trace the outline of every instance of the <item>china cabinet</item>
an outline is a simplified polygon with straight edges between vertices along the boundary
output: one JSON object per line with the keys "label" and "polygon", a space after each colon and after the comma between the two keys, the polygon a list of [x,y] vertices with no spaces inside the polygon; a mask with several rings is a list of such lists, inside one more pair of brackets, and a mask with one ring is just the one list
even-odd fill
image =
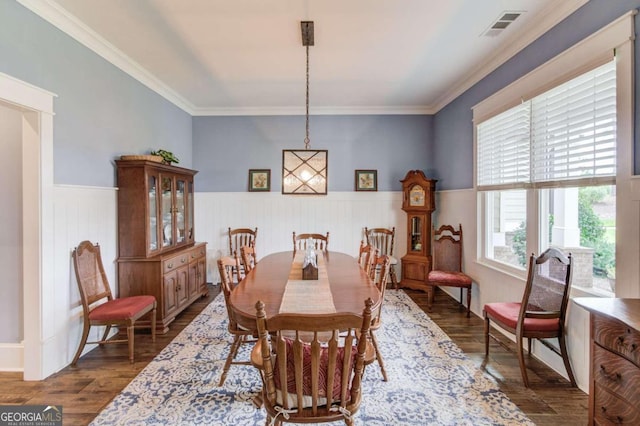
{"label": "china cabinet", "polygon": [[139,160],[117,160],[118,200],[118,282],[120,296],[147,294],[154,295],[158,302],[158,308],[156,326],[159,332],[166,332],[169,324],[176,315],[199,297],[207,293],[206,280],[206,243],[196,243],[194,231],[194,176],[196,171],[151,161]]}
{"label": "china cabinet", "polygon": [[402,259],[402,280],[399,286],[427,291],[426,280],[431,267],[431,215],[435,208],[435,186],[436,180],[426,178],[423,172],[419,170],[412,170],[401,180],[403,188],[403,201],[402,208],[407,214],[407,253]]}

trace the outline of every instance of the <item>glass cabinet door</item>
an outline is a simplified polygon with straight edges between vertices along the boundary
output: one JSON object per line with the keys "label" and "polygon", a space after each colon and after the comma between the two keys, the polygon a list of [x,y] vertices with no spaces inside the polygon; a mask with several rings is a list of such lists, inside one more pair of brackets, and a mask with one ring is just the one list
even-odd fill
{"label": "glass cabinet door", "polygon": [[148,251],[156,251],[158,248],[158,213],[157,205],[158,177],[153,175],[148,177],[148,212],[149,216],[148,220],[149,232],[149,244]]}
{"label": "glass cabinet door", "polygon": [[161,230],[162,234],[162,247],[167,247],[173,245],[173,201],[173,181],[172,177],[163,176],[161,177],[162,187],[161,212],[162,222],[162,226]]}
{"label": "glass cabinet door", "polygon": [[176,216],[176,244],[180,244],[185,242],[186,234],[186,230],[185,219],[186,215],[185,206],[185,199],[186,183],[184,179],[176,179],[176,204],[175,208]]}
{"label": "glass cabinet door", "polygon": [[194,239],[194,198],[193,200],[194,194],[194,185],[192,180],[188,184],[188,228],[187,237],[189,242],[192,242]]}
{"label": "glass cabinet door", "polygon": [[411,251],[422,251],[422,222],[421,217],[417,216],[413,216],[411,219],[411,231],[410,235],[411,241]]}

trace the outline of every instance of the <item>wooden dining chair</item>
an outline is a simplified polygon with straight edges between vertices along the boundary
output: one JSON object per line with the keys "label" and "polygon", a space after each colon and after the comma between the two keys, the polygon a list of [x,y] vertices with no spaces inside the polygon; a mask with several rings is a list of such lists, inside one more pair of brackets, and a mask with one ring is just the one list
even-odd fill
{"label": "wooden dining chair", "polygon": [[254,230],[247,228],[237,228],[233,229],[229,227],[228,230],[229,257],[233,258],[237,255],[241,259],[240,269],[236,270],[234,267],[233,273],[234,281],[239,282],[247,274],[242,263],[241,247],[246,246],[253,247],[255,252],[258,230],[257,226]]}
{"label": "wooden dining chair", "polygon": [[257,263],[255,248],[252,246],[242,246],[240,249],[242,262],[242,266],[245,275],[253,269]]}
{"label": "wooden dining chair", "polygon": [[[571,384],[575,387],[576,383],[571,367],[566,344],[566,335],[565,322],[571,282],[572,257],[555,248],[547,250],[538,257],[531,255],[529,262],[527,281],[521,302],[488,303],[484,306],[483,313],[485,321],[484,333],[485,337],[485,356],[489,355],[489,337],[496,339],[490,332],[490,322],[515,335],[516,339],[516,348],[523,381],[525,387],[529,386],[523,351],[523,339],[528,338],[528,352],[531,356],[531,339],[538,339],[543,344],[557,354],[561,356]],[[560,350],[545,340],[551,338],[558,338]]]}
{"label": "wooden dining chair", "polygon": [[372,245],[378,249],[380,255],[385,255],[389,256],[390,264],[389,272],[391,281],[395,289],[398,289],[398,282],[395,267],[398,263],[398,259],[393,255],[394,251],[395,235],[395,226],[390,229],[384,228],[370,228],[365,227],[365,235],[367,244]]}
{"label": "wooden dining chair", "polygon": [[387,286],[388,279],[390,275],[389,270],[391,266],[390,256],[384,255],[375,255],[374,260],[371,265],[369,275],[381,294],[379,307],[372,314],[372,322],[370,330],[370,336],[375,352],[375,358],[370,361],[377,360],[381,371],[384,381],[388,380],[386,371],[384,365],[384,360],[378,345],[378,342],[376,338],[376,332],[382,325],[382,321],[381,317],[384,300],[385,291]]}
{"label": "wooden dining chair", "polygon": [[[101,346],[107,343],[115,343],[128,342],[129,356],[130,363],[134,363],[134,329],[138,320],[149,313],[152,339],[155,343],[156,333],[156,300],[154,296],[148,295],[142,295],[118,298],[113,297],[103,265],[101,257],[100,246],[89,241],[82,241],[73,251],[72,255],[75,273],[83,309],[83,331],[79,346],[70,365],[76,365],[84,347],[88,343],[96,343]],[[87,342],[88,337],[91,326],[106,326],[102,339],[98,341]],[[125,326],[127,330],[127,339],[107,339],[112,326],[119,327]]]}
{"label": "wooden dining chair", "polygon": [[374,247],[361,241],[359,250],[358,263],[365,271],[369,276],[372,266],[372,264],[378,254],[378,250]]}
{"label": "wooden dining chair", "polygon": [[256,302],[258,337],[259,341],[252,352],[251,359],[254,366],[259,370],[262,380],[262,398],[267,414],[266,424],[329,422],[343,420],[348,425],[354,425],[354,417],[360,406],[364,391],[361,385],[366,347],[372,316],[372,299],[367,299],[361,316],[351,313],[313,314],[278,314],[267,319],[262,301]]}
{"label": "wooden dining chair", "polygon": [[293,235],[293,249],[295,253],[298,250],[306,250],[307,246],[307,241],[311,239],[313,242],[315,250],[327,251],[329,242],[329,231],[325,235],[313,233],[296,234],[294,230]]}
{"label": "wooden dining chair", "polygon": [[467,300],[467,317],[470,317],[471,292],[472,288],[472,279],[462,271],[462,260],[463,238],[462,227],[460,223],[458,231],[452,225],[443,225],[436,230],[431,229],[433,238],[432,245],[433,254],[432,257],[432,269],[428,274],[426,283],[427,285],[427,299],[428,309],[431,311],[435,292],[435,287],[439,286],[456,287],[460,288],[460,303],[463,304],[463,289],[466,289]]}
{"label": "wooden dining chair", "polygon": [[250,361],[246,360],[235,361],[235,359],[242,344],[255,342],[256,340],[252,338],[253,331],[240,326],[237,321],[233,310],[230,304],[231,293],[234,287],[233,278],[234,268],[238,267],[237,255],[234,259],[228,256],[218,259],[217,263],[219,272],[221,279],[221,289],[224,296],[228,319],[228,331],[233,337],[233,341],[229,350],[229,353],[226,359],[218,386],[223,386],[231,365],[250,365]]}
{"label": "wooden dining chair", "polygon": [[229,226],[228,230],[229,256],[233,256],[236,252],[240,257],[240,248],[243,246],[251,246],[255,249],[258,231],[257,227],[253,230],[249,228],[241,228],[231,229]]}

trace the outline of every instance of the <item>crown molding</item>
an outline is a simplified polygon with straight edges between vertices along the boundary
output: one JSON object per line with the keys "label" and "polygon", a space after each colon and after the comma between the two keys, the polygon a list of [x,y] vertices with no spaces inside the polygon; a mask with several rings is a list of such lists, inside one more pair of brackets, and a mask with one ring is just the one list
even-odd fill
{"label": "crown molding", "polygon": [[82,44],[109,62],[186,112],[192,115],[195,108],[192,104],[143,67],[76,18],[52,0],[16,0],[20,4]]}
{"label": "crown molding", "polygon": [[499,51],[465,77],[457,86],[444,93],[435,103],[432,108],[435,112],[439,111],[496,69],[552,28],[590,0],[565,0],[560,2],[555,2],[547,7],[537,15],[541,19],[532,19],[530,26],[527,32],[504,48]]}
{"label": "crown molding", "polygon": [[[227,108],[201,108],[194,105],[124,53],[64,9],[53,0],[16,0],[16,1],[88,48],[115,66],[192,116],[232,116],[305,115],[304,109],[298,107],[249,107]],[[432,115],[436,113],[539,37],[587,2],[589,0],[565,0],[549,6],[539,14],[542,22],[531,26],[528,32],[482,64],[460,82],[457,86],[446,92],[432,105],[422,106],[402,106],[388,107],[376,106],[314,107],[310,114],[315,115]]]}
{"label": "crown molding", "polygon": [[[430,115],[435,114],[435,110],[427,106],[370,107],[352,106],[344,107],[310,107],[310,115]],[[305,115],[305,111],[304,107],[240,107],[236,108],[194,108],[192,116],[291,116]]]}

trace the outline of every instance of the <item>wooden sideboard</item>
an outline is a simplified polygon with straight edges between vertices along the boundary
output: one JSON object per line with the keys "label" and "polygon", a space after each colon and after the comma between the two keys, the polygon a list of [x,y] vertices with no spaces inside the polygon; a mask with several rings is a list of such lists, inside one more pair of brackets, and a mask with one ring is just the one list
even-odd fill
{"label": "wooden sideboard", "polygon": [[150,161],[138,160],[116,160],[118,176],[118,287],[120,297],[146,294],[155,296],[157,301],[156,330],[164,334],[168,329],[168,325],[178,314],[199,297],[207,294],[206,277],[206,243],[195,243],[194,210],[194,176],[197,171]]}
{"label": "wooden sideboard", "polygon": [[640,425],[640,299],[592,298],[574,298],[577,305],[590,312],[590,368],[589,391],[589,425],[595,425]]}

